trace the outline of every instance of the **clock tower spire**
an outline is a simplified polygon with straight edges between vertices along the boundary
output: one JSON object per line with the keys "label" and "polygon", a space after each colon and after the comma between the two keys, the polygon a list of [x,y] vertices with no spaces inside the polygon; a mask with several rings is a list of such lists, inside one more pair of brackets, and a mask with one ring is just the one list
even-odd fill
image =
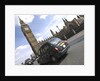
{"label": "clock tower spire", "polygon": [[28,25],[29,24],[23,23],[25,22],[18,17],[20,22],[21,28],[22,31],[27,40],[30,45],[32,49],[36,56],[38,54],[39,46],[38,42],[37,41],[30,28]]}

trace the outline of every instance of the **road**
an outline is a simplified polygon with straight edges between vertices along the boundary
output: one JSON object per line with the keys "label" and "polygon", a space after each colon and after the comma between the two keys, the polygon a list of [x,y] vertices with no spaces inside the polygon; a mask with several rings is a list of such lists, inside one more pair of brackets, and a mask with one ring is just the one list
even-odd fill
{"label": "road", "polygon": [[[46,65],[84,65],[84,31],[81,31],[81,32],[77,34],[69,39],[68,38],[68,42],[70,46],[70,47],[68,51],[68,54],[64,55],[57,63],[49,63]],[[39,65],[37,63],[34,64]]]}
{"label": "road", "polygon": [[84,65],[84,40],[83,40],[79,42],[78,43],[71,46],[70,45],[70,49],[68,51],[68,55],[64,58],[60,64],[61,65]]}

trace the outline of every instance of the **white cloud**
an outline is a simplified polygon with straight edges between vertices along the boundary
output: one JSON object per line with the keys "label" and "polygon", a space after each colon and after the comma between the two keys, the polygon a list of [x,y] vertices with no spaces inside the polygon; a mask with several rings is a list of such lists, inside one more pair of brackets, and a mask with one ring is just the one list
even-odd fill
{"label": "white cloud", "polygon": [[44,19],[49,15],[40,15],[40,19]]}
{"label": "white cloud", "polygon": [[36,34],[37,37],[42,35],[39,33]]}
{"label": "white cloud", "polygon": [[43,39],[43,35],[40,33],[38,33],[35,35],[37,39],[37,41],[42,41]]}
{"label": "white cloud", "polygon": [[24,59],[30,58],[30,56],[33,52],[30,46],[31,45],[22,45],[18,47],[15,49],[15,64],[20,64],[26,60]]}
{"label": "white cloud", "polygon": [[22,50],[28,48],[30,46],[28,45],[23,45],[19,46],[17,49],[16,47],[16,52],[18,50]]}
{"label": "white cloud", "polygon": [[18,16],[21,18],[19,19],[21,19],[27,24],[32,22],[34,18],[34,16],[33,15],[16,15],[15,18],[15,24],[19,26],[20,26],[19,20]]}
{"label": "white cloud", "polygon": [[42,41],[43,40],[43,36],[41,36],[37,38],[37,41]]}

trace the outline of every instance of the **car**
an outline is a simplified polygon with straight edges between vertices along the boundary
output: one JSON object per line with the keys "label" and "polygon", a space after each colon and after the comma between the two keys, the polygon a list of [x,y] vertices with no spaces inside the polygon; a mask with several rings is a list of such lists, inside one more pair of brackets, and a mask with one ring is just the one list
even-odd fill
{"label": "car", "polygon": [[59,59],[60,58],[64,55],[68,53],[67,52],[70,46],[69,45],[67,41],[68,40],[61,40],[60,38],[54,37],[50,39],[46,42],[46,43],[41,46],[39,50],[39,56],[38,60],[37,60],[40,65],[43,64],[45,64],[52,61],[53,62],[57,62]]}

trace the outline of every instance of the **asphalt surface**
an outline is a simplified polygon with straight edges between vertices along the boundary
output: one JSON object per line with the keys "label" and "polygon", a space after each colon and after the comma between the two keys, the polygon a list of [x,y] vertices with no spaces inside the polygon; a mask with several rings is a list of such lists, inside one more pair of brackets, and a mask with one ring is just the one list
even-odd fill
{"label": "asphalt surface", "polygon": [[84,40],[80,41],[79,43],[72,45],[68,51],[68,55],[61,61],[60,65],[84,65]]}
{"label": "asphalt surface", "polygon": [[[77,34],[69,39],[68,38],[68,42],[70,46],[70,47],[67,54],[65,55],[60,59],[59,60],[57,63],[49,63],[46,65],[84,65],[84,31],[81,31],[81,32]],[[36,62],[33,64],[38,65],[38,63]]]}

